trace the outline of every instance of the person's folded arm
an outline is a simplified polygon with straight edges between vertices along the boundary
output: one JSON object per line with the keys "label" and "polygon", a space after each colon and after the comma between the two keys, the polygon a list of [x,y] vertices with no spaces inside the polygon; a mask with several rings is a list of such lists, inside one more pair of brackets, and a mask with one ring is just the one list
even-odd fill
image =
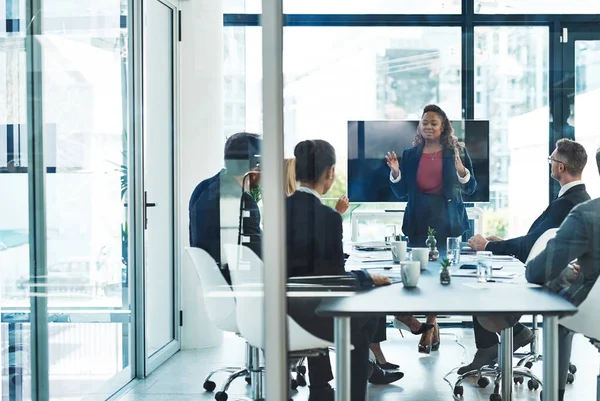
{"label": "person's folded arm", "polygon": [[590,246],[589,242],[590,238],[584,217],[576,207],[567,217],[557,232],[556,236],[549,241],[544,251],[530,261],[526,267],[526,278],[528,282],[543,285],[553,280],[559,276],[571,261],[581,256]]}

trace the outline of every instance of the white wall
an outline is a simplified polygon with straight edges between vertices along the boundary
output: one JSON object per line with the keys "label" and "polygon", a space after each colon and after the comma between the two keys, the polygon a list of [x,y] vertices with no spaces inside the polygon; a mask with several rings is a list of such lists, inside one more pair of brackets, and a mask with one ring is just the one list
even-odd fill
{"label": "white wall", "polygon": [[189,222],[188,201],[193,190],[200,181],[215,174],[223,164],[223,107],[222,72],[223,56],[222,9],[221,0],[194,0],[181,2],[182,24],[180,87],[181,114],[180,119],[180,191],[178,195],[180,204],[181,242],[181,306],[185,316],[181,339],[183,349],[199,348],[217,345],[222,341],[222,333],[212,326],[208,320],[199,288],[199,281],[189,258],[184,249],[189,243],[188,226]]}

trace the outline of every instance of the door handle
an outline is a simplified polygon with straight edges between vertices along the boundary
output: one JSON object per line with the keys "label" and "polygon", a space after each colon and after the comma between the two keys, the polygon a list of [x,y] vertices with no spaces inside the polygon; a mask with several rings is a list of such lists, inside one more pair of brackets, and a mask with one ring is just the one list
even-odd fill
{"label": "door handle", "polygon": [[144,229],[147,229],[148,227],[147,207],[156,207],[158,206],[157,203],[147,202],[147,191],[144,191]]}

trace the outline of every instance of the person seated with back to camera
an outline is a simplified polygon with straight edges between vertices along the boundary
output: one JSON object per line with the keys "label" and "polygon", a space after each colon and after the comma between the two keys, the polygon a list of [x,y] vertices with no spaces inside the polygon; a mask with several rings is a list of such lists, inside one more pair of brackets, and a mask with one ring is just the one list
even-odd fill
{"label": "person seated with back to camera", "polygon": [[[389,362],[382,351],[380,343],[387,340],[387,326],[386,315],[378,319],[377,329],[370,346],[370,349],[373,354],[375,361],[382,369],[389,370],[396,370],[400,368],[399,365]],[[285,161],[285,173],[286,181],[285,188],[286,196],[292,195],[297,189],[299,185],[296,176],[295,170],[296,166],[296,162],[295,158],[287,158]],[[397,318],[402,320],[414,334],[420,334],[425,331],[430,330],[434,326],[421,323],[416,319],[410,316],[398,316]],[[345,195],[341,195],[337,201],[335,206],[335,210],[342,215],[346,212],[349,207],[349,198]],[[376,377],[371,380],[377,380]]]}
{"label": "person seated with back to camera", "polygon": [[[370,288],[374,286],[387,285],[392,282],[385,276],[376,274],[372,275],[363,270],[346,273],[342,240],[343,236],[341,215],[329,207],[322,204],[321,197],[328,192],[334,182],[336,158],[335,151],[332,145],[322,140],[307,140],[297,144],[294,151],[296,159],[296,177],[300,184],[298,189],[286,199],[286,240],[288,277],[331,275],[353,275],[357,288]],[[354,348],[351,354],[351,401],[365,401],[367,380],[380,384],[387,384],[402,378],[403,372],[386,372],[377,365],[369,361],[369,345],[376,329],[378,319],[366,318],[351,318],[351,340]],[[321,298],[301,297],[288,297],[288,313],[298,324],[315,336],[333,342],[333,318],[317,316],[315,310],[321,302]],[[329,355],[308,358],[308,367],[311,401],[334,400],[334,392],[329,383],[333,378]]]}
{"label": "person seated with back to camera", "polygon": [[[581,179],[583,170],[587,162],[587,154],[584,147],[579,143],[569,139],[561,139],[556,142],[556,147],[547,160],[551,165],[551,177],[561,185],[558,195],[532,224],[526,235],[510,239],[504,240],[494,236],[485,238],[479,235],[469,238],[468,243],[471,248],[478,251],[488,250],[497,255],[512,255],[524,263],[537,239],[547,230],[559,227],[574,207],[590,199],[585,185]],[[479,318],[473,316],[473,326],[477,350],[472,362],[459,368],[458,375],[493,363],[497,360],[499,340],[496,332],[491,332],[482,327]],[[513,350],[517,350],[531,343],[534,339],[534,334],[531,330],[520,323],[516,322],[513,328]]]}

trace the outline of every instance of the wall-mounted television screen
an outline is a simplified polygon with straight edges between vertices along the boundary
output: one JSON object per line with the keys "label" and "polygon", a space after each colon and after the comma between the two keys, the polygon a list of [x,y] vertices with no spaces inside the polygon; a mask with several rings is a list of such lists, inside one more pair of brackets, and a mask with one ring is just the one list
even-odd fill
{"label": "wall-mounted television screen", "polygon": [[[389,178],[390,170],[385,161],[385,154],[389,151],[395,151],[400,159],[404,149],[412,147],[419,121],[393,120],[383,120],[379,121],[348,121],[348,195],[351,202],[399,202],[398,198],[391,191]],[[469,196],[463,195],[464,202],[489,202],[489,121],[479,120],[467,120],[463,121],[451,121],[459,141],[464,142],[472,160],[474,173],[478,183],[475,193]]]}

